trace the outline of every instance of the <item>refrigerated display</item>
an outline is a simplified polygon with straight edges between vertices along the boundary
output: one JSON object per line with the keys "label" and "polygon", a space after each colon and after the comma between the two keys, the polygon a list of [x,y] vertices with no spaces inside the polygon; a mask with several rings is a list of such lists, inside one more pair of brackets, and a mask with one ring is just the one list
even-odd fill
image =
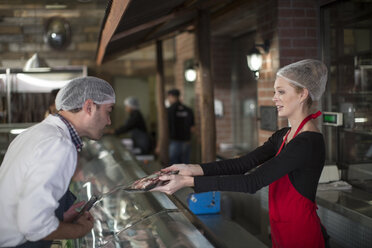
{"label": "refrigerated display", "polygon": [[137,192],[122,190],[138,179],[147,176],[141,165],[130,152],[123,147],[119,139],[112,136],[104,136],[100,141],[84,140],[84,147],[79,156],[78,166],[70,187],[72,192],[77,196],[78,200],[88,201],[92,196],[96,196],[98,200],[89,211],[95,218],[94,228],[89,234],[75,242],[75,247],[195,247],[215,247],[218,241],[205,236],[206,230],[202,230],[194,224],[196,217],[178,203],[176,198],[159,192]]}

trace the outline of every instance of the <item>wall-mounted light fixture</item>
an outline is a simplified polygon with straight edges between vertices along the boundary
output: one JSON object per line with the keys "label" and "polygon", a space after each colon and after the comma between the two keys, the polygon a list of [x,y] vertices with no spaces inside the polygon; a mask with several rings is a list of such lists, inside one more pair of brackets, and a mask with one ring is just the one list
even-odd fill
{"label": "wall-mounted light fixture", "polygon": [[186,82],[187,82],[191,83],[196,81],[197,75],[196,69],[196,65],[193,59],[189,59],[184,62],[184,75]]}
{"label": "wall-mounted light fixture", "polygon": [[247,62],[248,66],[252,72],[254,72],[256,78],[260,77],[259,76],[259,71],[262,65],[262,54],[264,53],[268,53],[269,51],[270,46],[270,42],[269,40],[265,40],[263,44],[255,44],[255,45],[247,55]]}

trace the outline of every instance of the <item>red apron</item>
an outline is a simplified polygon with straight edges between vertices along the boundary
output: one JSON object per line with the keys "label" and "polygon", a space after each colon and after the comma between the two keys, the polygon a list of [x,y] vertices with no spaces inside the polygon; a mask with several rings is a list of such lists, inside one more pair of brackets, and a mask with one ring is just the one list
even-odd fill
{"label": "red apron", "polygon": [[[315,203],[302,195],[296,190],[290,181],[288,174],[269,185],[269,213],[271,229],[272,247],[277,248],[324,248],[325,244],[321,228],[320,220],[316,212],[317,207]],[[302,128],[309,120],[317,118],[322,113],[319,111],[315,114],[310,115],[303,120],[293,137],[293,139]],[[277,156],[281,151],[287,139],[289,132],[288,132],[284,139],[282,144],[276,155]]]}

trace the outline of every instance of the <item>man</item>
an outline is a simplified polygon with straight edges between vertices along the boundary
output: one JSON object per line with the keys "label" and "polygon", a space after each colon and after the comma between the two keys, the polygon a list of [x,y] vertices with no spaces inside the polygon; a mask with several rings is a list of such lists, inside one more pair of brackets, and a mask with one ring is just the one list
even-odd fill
{"label": "man", "polygon": [[75,198],[68,189],[69,184],[76,167],[78,152],[82,147],[81,137],[86,137],[96,140],[100,138],[106,125],[111,125],[110,113],[115,102],[115,94],[113,88],[104,80],[93,77],[82,77],[73,80],[59,91],[56,100],[57,115],[50,115],[42,122],[30,128],[16,137],[10,145],[0,168],[0,247],[50,247],[53,239],[75,239],[85,235],[93,228],[93,217],[87,212],[75,221],[77,214],[75,209],[84,203],[79,203],[71,206]]}
{"label": "man", "polygon": [[170,159],[170,164],[174,164],[183,163],[188,164],[190,159],[191,144],[190,144],[192,129],[194,125],[194,117],[192,109],[191,109],[180,102],[180,91],[177,89],[173,89],[168,91],[167,98],[169,102],[170,106],[168,109],[168,116],[170,135],[169,153]]}
{"label": "man", "polygon": [[139,109],[139,103],[136,97],[129,97],[124,100],[125,110],[129,115],[129,117],[123,126],[120,127],[113,132],[118,135],[131,131],[131,137],[133,141],[133,147],[139,149],[138,154],[146,154],[150,153],[151,149],[151,144],[150,137],[147,132],[146,124],[142,115]]}

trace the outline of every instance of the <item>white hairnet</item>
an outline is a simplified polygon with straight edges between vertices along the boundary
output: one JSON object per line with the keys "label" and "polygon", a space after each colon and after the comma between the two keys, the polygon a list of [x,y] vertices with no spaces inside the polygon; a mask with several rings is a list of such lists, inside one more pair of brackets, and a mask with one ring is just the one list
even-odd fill
{"label": "white hairnet", "polygon": [[127,106],[128,106],[134,109],[139,109],[139,103],[137,99],[138,98],[132,97],[127,97],[124,101],[124,105]]}
{"label": "white hairnet", "polygon": [[94,103],[99,104],[104,104],[115,103],[115,93],[113,89],[109,83],[101,79],[94,77],[89,76],[85,77],[76,78],[70,81],[67,85],[60,89],[56,97],[55,101],[57,110],[70,110],[75,109],[82,108],[86,100],[91,99]]}
{"label": "white hairnet", "polygon": [[277,76],[279,76],[300,87],[307,89],[312,100],[319,100],[325,90],[327,80],[327,76],[328,72],[326,65],[322,62],[318,60],[310,59],[306,59],[288,65],[282,68],[277,72]]}

